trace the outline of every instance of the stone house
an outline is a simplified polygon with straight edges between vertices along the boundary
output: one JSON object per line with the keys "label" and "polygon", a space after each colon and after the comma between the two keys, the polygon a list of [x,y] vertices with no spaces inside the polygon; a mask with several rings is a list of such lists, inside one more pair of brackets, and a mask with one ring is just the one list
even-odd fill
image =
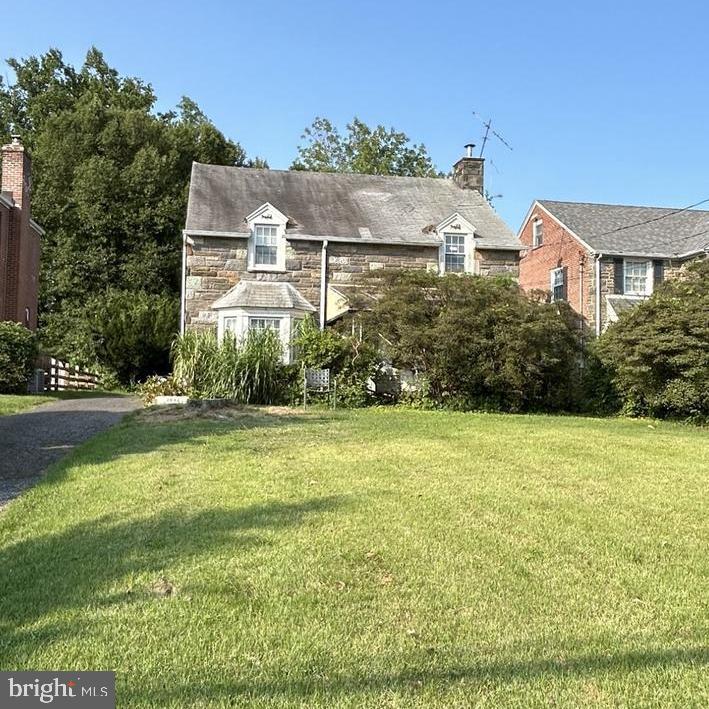
{"label": "stone house", "polygon": [[241,337],[251,328],[274,328],[286,345],[294,326],[305,314],[312,313],[323,327],[351,311],[354,294],[374,297],[372,280],[365,275],[383,269],[426,269],[435,273],[518,274],[520,243],[483,197],[483,159],[472,157],[472,146],[468,146],[468,154],[455,164],[452,178],[423,178],[269,170],[193,164],[186,224],[183,236],[183,256],[181,329],[216,328],[219,336],[229,329]]}
{"label": "stone house", "polygon": [[566,300],[582,318],[582,322],[598,334],[623,311],[646,299],[663,279],[675,277],[690,260],[702,257],[709,251],[709,211],[597,204],[538,200],[531,205],[518,234],[524,249],[520,264],[520,284],[525,291],[548,290],[551,300]]}
{"label": "stone house", "polygon": [[44,231],[31,217],[31,161],[18,136],[13,136],[10,144],[2,146],[0,201],[0,320],[19,322],[34,330],[37,326],[37,316],[40,246],[40,239]]}

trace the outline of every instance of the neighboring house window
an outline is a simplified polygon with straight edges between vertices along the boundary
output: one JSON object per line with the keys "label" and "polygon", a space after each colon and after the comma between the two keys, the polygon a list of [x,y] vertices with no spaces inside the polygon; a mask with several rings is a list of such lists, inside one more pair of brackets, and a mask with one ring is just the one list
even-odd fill
{"label": "neighboring house window", "polygon": [[281,318],[249,317],[249,330],[261,330],[270,329],[280,333],[281,323]]}
{"label": "neighboring house window", "polygon": [[254,265],[260,265],[277,266],[277,227],[272,225],[254,225]]}
{"label": "neighboring house window", "polygon": [[623,288],[625,294],[634,295],[646,295],[650,293],[649,280],[650,271],[648,267],[648,262],[643,260],[630,260],[626,259],[624,263]]}
{"label": "neighboring house window", "polygon": [[542,245],[543,241],[543,222],[540,220],[534,220],[532,229],[533,235],[532,243],[533,247],[537,247]]}
{"label": "neighboring house window", "polygon": [[552,301],[559,301],[566,300],[566,281],[565,274],[566,268],[561,267],[550,270],[550,292],[551,290]]}
{"label": "neighboring house window", "polygon": [[461,273],[465,271],[465,235],[459,234],[450,234],[446,233],[444,236],[445,249],[444,258],[445,259],[444,268],[445,272]]}

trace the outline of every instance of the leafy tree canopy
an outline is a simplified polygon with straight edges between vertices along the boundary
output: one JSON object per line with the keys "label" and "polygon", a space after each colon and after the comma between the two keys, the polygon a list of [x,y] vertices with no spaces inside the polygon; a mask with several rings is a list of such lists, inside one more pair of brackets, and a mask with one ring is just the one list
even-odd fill
{"label": "leafy tree canopy", "polygon": [[412,144],[407,135],[392,128],[388,129],[381,125],[372,128],[356,117],[348,124],[344,137],[327,118],[317,117],[310,127],[306,128],[302,137],[305,144],[298,147],[298,156],[291,166],[292,170],[304,170],[326,172],[340,172],[403,176],[434,177],[438,174],[423,144]]}
{"label": "leafy tree canopy", "polygon": [[[5,143],[11,132],[18,132],[33,156],[33,216],[47,231],[42,246],[40,322],[44,329],[44,346],[55,354],[70,357],[91,351],[91,344],[76,342],[88,317],[86,306],[110,290],[164,295],[179,298],[180,234],[183,226],[192,161],[241,166],[250,164],[241,145],[226,138],[190,98],[184,97],[174,111],[159,114],[154,111],[156,97],[151,86],[140,79],[122,76],[108,65],[100,51],[92,47],[80,69],[68,64],[56,48],[38,57],[8,60],[16,78],[10,85],[0,83],[0,137]],[[132,376],[123,366],[121,376]]]}

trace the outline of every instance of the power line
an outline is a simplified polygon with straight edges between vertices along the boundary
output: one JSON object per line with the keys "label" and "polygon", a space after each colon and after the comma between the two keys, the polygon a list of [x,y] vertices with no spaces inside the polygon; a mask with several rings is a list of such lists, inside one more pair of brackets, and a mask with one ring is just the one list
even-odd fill
{"label": "power line", "polygon": [[631,224],[615,228],[608,231],[593,235],[589,238],[596,238],[619,232],[625,230],[655,222],[665,219],[690,210],[709,202],[709,197],[698,202],[682,208],[674,210],[669,213]]}

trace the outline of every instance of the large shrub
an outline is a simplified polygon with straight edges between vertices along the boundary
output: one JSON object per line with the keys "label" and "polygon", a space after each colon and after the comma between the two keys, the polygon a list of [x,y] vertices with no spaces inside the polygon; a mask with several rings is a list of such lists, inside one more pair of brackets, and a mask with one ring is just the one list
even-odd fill
{"label": "large shrub", "polygon": [[170,347],[179,326],[179,301],[174,295],[111,289],[100,295],[92,298],[69,312],[67,308],[47,316],[42,343],[56,356],[64,357],[73,363],[101,370],[114,376],[122,384],[131,384],[154,374],[166,374],[169,370]]}
{"label": "large shrub", "polygon": [[286,395],[289,380],[287,368],[283,364],[282,346],[278,335],[270,329],[250,331],[242,341],[227,333],[220,343],[213,331],[199,332],[190,331],[175,339],[172,349],[173,363],[173,378],[193,396],[203,398],[228,398],[244,404],[272,404],[281,402]]}
{"label": "large shrub", "polygon": [[380,298],[368,318],[368,332],[378,336],[394,366],[411,370],[426,381],[426,395],[438,402],[462,407],[515,411],[554,411],[575,409],[578,405],[579,368],[581,358],[580,333],[577,319],[565,303],[543,303],[527,299],[511,279],[448,275],[443,277],[421,272],[401,272],[389,276]]}
{"label": "large shrub", "polygon": [[613,382],[621,398],[625,412],[629,414],[700,420],[709,420],[709,258],[688,267],[681,278],[667,281],[657,288],[651,297],[626,313],[601,336],[598,342],[598,353],[601,360],[610,370]]}
{"label": "large shrub", "polygon": [[12,322],[0,322],[0,393],[12,393],[25,391],[26,385],[32,374],[37,353],[36,337],[32,332],[22,325]]}
{"label": "large shrub", "polygon": [[320,369],[329,369],[337,379],[337,394],[338,402],[349,406],[362,406],[372,402],[373,397],[369,384],[377,377],[380,360],[379,352],[374,345],[354,336],[342,334],[332,329],[320,330],[312,317],[307,317],[301,323],[292,343],[299,363],[304,367]]}

